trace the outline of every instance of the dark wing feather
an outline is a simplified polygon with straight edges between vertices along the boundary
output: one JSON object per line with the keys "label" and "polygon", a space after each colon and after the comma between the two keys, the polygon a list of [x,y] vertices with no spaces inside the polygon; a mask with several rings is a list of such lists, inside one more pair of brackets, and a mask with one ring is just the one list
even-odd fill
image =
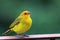
{"label": "dark wing feather", "polygon": [[16,25],[20,23],[21,18],[17,18],[10,26],[9,28],[12,28]]}

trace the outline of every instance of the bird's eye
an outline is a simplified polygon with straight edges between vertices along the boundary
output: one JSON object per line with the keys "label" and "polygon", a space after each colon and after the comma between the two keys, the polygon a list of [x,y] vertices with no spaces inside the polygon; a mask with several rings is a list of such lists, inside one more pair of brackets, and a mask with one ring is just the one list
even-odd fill
{"label": "bird's eye", "polygon": [[26,15],[28,13],[23,13]]}

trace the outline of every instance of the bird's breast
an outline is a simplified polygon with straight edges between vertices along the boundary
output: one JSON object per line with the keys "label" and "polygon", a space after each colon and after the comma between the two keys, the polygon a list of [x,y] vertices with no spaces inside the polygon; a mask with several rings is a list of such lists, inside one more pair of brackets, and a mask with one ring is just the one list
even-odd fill
{"label": "bird's breast", "polygon": [[19,34],[21,34],[27,31],[31,28],[32,22],[31,18],[28,19],[23,21],[14,27],[13,30]]}

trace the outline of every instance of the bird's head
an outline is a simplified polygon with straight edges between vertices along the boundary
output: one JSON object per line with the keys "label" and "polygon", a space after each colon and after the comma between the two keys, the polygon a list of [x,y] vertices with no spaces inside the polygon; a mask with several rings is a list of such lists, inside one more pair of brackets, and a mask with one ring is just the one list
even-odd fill
{"label": "bird's head", "polygon": [[31,17],[30,16],[30,12],[26,10],[24,11],[19,15],[25,18]]}

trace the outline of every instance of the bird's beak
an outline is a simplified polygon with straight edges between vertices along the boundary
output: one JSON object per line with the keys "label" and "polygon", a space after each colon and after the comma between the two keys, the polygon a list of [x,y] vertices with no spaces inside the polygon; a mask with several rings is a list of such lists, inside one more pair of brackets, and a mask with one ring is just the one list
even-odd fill
{"label": "bird's beak", "polygon": [[28,13],[29,14],[30,14],[29,10]]}
{"label": "bird's beak", "polygon": [[30,13],[27,14],[30,15]]}

